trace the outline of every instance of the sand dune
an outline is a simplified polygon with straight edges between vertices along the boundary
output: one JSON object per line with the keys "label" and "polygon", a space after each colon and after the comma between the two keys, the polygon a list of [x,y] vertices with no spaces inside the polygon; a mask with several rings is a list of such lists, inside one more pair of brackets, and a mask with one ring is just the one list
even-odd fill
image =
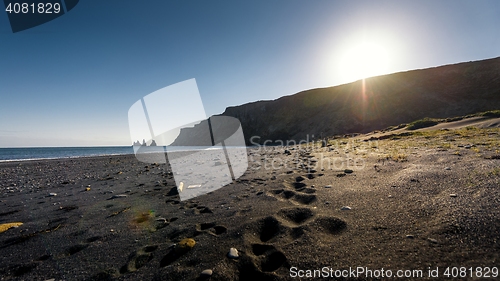
{"label": "sand dune", "polygon": [[462,120],[451,122],[440,123],[435,126],[419,129],[423,131],[443,129],[454,129],[463,128],[468,126],[472,126],[480,128],[496,128],[500,127],[500,118],[475,117],[470,117],[472,118],[467,118]]}

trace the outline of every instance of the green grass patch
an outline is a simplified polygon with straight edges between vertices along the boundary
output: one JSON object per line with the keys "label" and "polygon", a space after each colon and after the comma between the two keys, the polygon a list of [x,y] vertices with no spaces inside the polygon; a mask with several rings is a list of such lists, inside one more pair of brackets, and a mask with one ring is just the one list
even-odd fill
{"label": "green grass patch", "polygon": [[484,113],[479,113],[479,116],[490,117],[500,117],[500,110],[491,110],[493,111],[482,112]]}
{"label": "green grass patch", "polygon": [[424,119],[418,120],[411,123],[407,126],[407,129],[410,130],[414,130],[422,128],[430,127],[438,124],[440,121],[439,119],[425,118]]}

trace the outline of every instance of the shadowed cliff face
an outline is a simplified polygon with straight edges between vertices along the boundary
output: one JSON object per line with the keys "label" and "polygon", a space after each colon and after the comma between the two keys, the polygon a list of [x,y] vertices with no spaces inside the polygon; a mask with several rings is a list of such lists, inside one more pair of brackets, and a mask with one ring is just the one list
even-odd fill
{"label": "shadowed cliff face", "polygon": [[500,109],[500,58],[450,65],[433,68],[397,73],[370,78],[352,83],[328,88],[314,89],[287,96],[271,101],[260,101],[233,107],[228,107],[222,115],[235,117],[240,120],[247,144],[257,143],[262,143],[267,140],[297,141],[311,139],[312,134],[316,138],[353,133],[364,133],[428,117],[439,118],[459,116],[487,110]]}

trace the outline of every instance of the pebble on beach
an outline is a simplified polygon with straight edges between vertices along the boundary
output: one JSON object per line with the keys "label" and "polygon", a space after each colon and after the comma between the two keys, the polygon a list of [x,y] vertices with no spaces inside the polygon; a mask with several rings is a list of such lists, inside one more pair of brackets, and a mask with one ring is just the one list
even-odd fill
{"label": "pebble on beach", "polygon": [[196,243],[194,239],[190,238],[183,238],[175,247],[175,252],[179,254],[183,254],[187,252],[192,249],[195,245]]}
{"label": "pebble on beach", "polygon": [[428,238],[427,240],[432,243],[437,244],[438,242],[436,239],[432,238]]}
{"label": "pebble on beach", "polygon": [[229,258],[235,259],[239,257],[238,250],[235,248],[230,248],[228,255]]}
{"label": "pebble on beach", "polygon": [[167,221],[165,218],[159,217],[161,218],[157,218],[156,221],[164,223],[168,222]]}
{"label": "pebble on beach", "polygon": [[348,206],[344,206],[339,210],[351,210],[352,208]]}
{"label": "pebble on beach", "polygon": [[125,194],[117,194],[119,195],[114,195],[107,199],[107,200],[111,200],[114,199],[127,197],[127,195]]}
{"label": "pebble on beach", "polygon": [[214,272],[210,269],[206,269],[201,272],[201,276],[207,276],[207,277],[212,275],[213,273]]}
{"label": "pebble on beach", "polygon": [[20,222],[14,222],[12,223],[8,223],[0,224],[0,233],[7,231],[7,230],[12,228],[16,228],[22,225],[24,223]]}

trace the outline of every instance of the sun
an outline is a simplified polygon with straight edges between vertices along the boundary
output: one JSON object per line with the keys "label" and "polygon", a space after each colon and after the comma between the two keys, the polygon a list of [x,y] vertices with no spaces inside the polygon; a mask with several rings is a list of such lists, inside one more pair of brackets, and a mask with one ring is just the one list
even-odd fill
{"label": "sun", "polygon": [[380,44],[373,42],[365,42],[363,41],[352,46],[346,49],[340,59],[339,68],[339,74],[341,75],[344,82],[351,82],[362,79],[387,73],[389,64],[389,55],[387,49]]}

